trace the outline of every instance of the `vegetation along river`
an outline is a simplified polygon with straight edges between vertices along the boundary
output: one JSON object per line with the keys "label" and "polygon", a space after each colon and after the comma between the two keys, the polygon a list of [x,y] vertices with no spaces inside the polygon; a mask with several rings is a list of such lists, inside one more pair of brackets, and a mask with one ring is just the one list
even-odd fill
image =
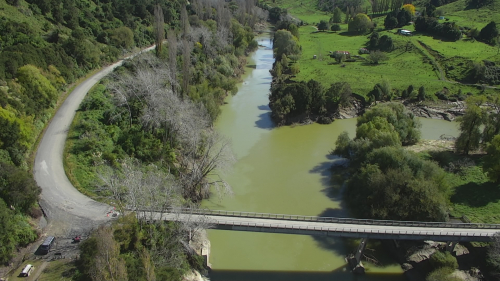
{"label": "vegetation along river", "polygon": [[[236,96],[228,98],[216,125],[219,131],[231,139],[238,160],[232,170],[226,174],[225,178],[233,188],[234,196],[219,199],[215,196],[204,203],[204,207],[215,209],[287,214],[335,216],[348,216],[336,191],[336,187],[330,184],[330,168],[336,160],[329,153],[333,146],[338,135],[345,130],[354,136],[356,119],[337,120],[329,125],[314,124],[305,126],[285,127],[275,128],[270,118],[270,110],[268,106],[268,96],[271,79],[269,71],[273,63],[273,54],[268,34],[257,38],[261,46],[249,59],[247,72]],[[368,273],[364,276],[355,276],[345,269],[344,256],[354,250],[358,241],[298,235],[209,230],[209,237],[212,246],[210,260],[213,270],[210,277],[212,281],[230,280],[404,280],[400,266],[389,259],[383,261],[381,266],[365,264]],[[423,119],[422,135],[424,139],[437,139],[443,134],[458,136],[458,131],[455,123],[439,120]],[[382,248],[375,254],[381,257]]]}

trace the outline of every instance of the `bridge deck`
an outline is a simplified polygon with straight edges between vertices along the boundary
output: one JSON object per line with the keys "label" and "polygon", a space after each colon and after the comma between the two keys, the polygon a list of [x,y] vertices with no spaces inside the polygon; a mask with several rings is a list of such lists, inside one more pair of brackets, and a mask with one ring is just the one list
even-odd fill
{"label": "bridge deck", "polygon": [[[291,216],[284,218],[255,217],[238,215],[206,214],[167,213],[162,215],[158,213],[149,213],[148,217],[154,220],[185,221],[192,221],[203,220],[212,224],[215,229],[242,231],[295,234],[329,236],[361,238],[386,239],[417,240],[454,241],[491,241],[491,237],[500,230],[500,225],[481,224],[409,222],[366,220]],[[308,220],[304,218],[315,218],[315,220]]]}

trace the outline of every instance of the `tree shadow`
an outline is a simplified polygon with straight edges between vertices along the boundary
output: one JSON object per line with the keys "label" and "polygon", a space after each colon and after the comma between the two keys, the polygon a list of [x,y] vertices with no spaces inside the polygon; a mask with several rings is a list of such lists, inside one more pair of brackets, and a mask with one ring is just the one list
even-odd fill
{"label": "tree shadow", "polygon": [[492,182],[478,183],[473,182],[469,182],[469,183],[456,187],[454,193],[451,198],[451,202],[456,203],[463,204],[472,207],[481,207],[485,206],[490,203],[500,201],[500,189],[498,184]]}
{"label": "tree shadow", "polygon": [[[347,160],[336,155],[327,154],[325,157],[329,161],[322,162],[313,167],[308,173],[315,173],[321,175],[320,181],[324,188],[322,192],[333,201],[341,200],[339,198],[342,186],[342,184],[337,176],[341,176],[341,172],[344,170],[344,166]],[[338,180],[331,180],[336,179]]]}
{"label": "tree shadow", "polygon": [[269,111],[271,110],[269,106],[270,105],[262,105],[258,106],[258,109],[261,110]]}
{"label": "tree shadow", "polygon": [[352,37],[363,36],[363,34],[352,33],[347,31],[343,31],[345,32],[339,32],[338,34],[342,36]]}
{"label": "tree shadow", "polygon": [[272,120],[271,116],[271,112],[267,112],[260,114],[257,121],[255,121],[255,126],[261,129],[272,130],[275,126],[274,122]]}

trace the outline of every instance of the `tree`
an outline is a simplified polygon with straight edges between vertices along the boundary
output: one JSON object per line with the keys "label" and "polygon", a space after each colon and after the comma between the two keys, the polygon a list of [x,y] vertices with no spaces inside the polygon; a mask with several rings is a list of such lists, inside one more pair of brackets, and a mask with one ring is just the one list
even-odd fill
{"label": "tree", "polygon": [[340,31],[341,29],[340,25],[338,24],[333,24],[331,27],[331,31]]}
{"label": "tree", "polygon": [[411,16],[414,16],[415,14],[415,9],[414,5],[410,4],[406,4],[402,6],[402,9],[410,13]]}
{"label": "tree", "polygon": [[484,28],[482,28],[479,34],[479,38],[480,40],[489,44],[493,44],[495,42],[494,41],[499,34],[499,32],[494,21],[489,22]]}
{"label": "tree", "polygon": [[348,27],[348,31],[354,33],[363,34],[365,33],[373,27],[373,24],[370,18],[365,14],[360,13],[355,16],[353,20],[349,22]]}
{"label": "tree", "polygon": [[40,112],[41,110],[46,109],[53,105],[57,97],[57,91],[47,78],[42,74],[41,70],[33,65],[26,65],[19,68],[17,72],[17,76],[18,82],[22,85],[23,89],[22,92],[31,99],[31,102],[33,102],[32,108]]}
{"label": "tree", "polygon": [[494,275],[498,276],[500,273],[500,234],[498,231],[492,238],[493,241],[490,244],[487,251],[487,255],[486,259],[487,263],[492,269]]}
{"label": "tree", "polygon": [[13,230],[14,226],[13,217],[12,211],[8,208],[4,201],[0,197],[0,225],[3,227],[0,227],[0,262],[4,263],[8,261],[12,256],[12,254],[16,247],[16,241]]}
{"label": "tree", "polygon": [[273,46],[274,56],[277,60],[281,60],[283,54],[290,58],[296,57],[301,54],[301,49],[298,42],[298,39],[293,36],[290,31],[286,30],[279,30],[274,34]]}
{"label": "tree", "polygon": [[329,25],[327,21],[325,20],[321,20],[317,27],[319,29],[317,30],[324,31],[329,29]]}
{"label": "tree", "polygon": [[500,156],[500,135],[496,135],[491,141],[488,145],[486,149],[487,155],[484,159],[483,169],[484,169],[490,179],[498,184],[500,181],[500,160],[499,162]]}
{"label": "tree", "polygon": [[329,89],[325,91],[326,101],[326,106],[328,110],[333,110],[339,106],[344,107],[349,107],[352,99],[352,91],[349,83],[345,82],[337,82],[332,84]]}
{"label": "tree", "polygon": [[399,23],[398,22],[397,18],[393,16],[388,16],[384,21],[384,27],[387,29],[392,29],[397,27]]}
{"label": "tree", "polygon": [[[177,37],[174,30],[173,29],[169,29],[167,33],[168,49],[168,57],[170,72],[172,76],[172,80],[174,81],[176,80],[177,68]],[[175,88],[171,89],[175,92]]]}
{"label": "tree", "polygon": [[384,35],[379,39],[378,44],[378,48],[382,51],[389,52],[393,50],[394,48],[394,46],[393,41],[391,37],[387,35]]}
{"label": "tree", "polygon": [[421,86],[418,91],[417,99],[420,101],[422,101],[426,99],[426,94],[425,87],[423,86]]}
{"label": "tree", "polygon": [[182,43],[182,94],[186,97],[189,93],[190,78],[191,66],[191,45],[189,41],[185,37]]}
{"label": "tree", "polygon": [[342,19],[342,12],[340,8],[338,7],[336,7],[333,12],[333,17],[332,15],[331,22],[334,23],[341,23]]}
{"label": "tree", "polygon": [[109,34],[110,42],[113,46],[125,49],[131,49],[134,45],[134,36],[133,31],[129,28],[125,26],[123,26],[109,31]]}
{"label": "tree", "polygon": [[156,55],[160,57],[162,50],[163,41],[165,37],[164,24],[164,16],[163,11],[160,5],[158,4],[154,6],[154,14],[155,16],[154,29],[156,48]]}
{"label": "tree", "polygon": [[0,162],[0,196],[8,205],[14,207],[17,211],[26,212],[37,202],[41,190],[30,174],[20,168],[13,166],[9,164]]}
{"label": "tree", "polygon": [[294,36],[298,39],[300,38],[300,34],[299,29],[296,24],[295,26],[295,24],[293,24],[293,23],[288,26],[287,30],[289,30],[293,36]]}
{"label": "tree", "polygon": [[443,221],[446,217],[446,193],[448,189],[444,171],[435,164],[429,161],[423,160],[413,153],[397,147],[387,146],[369,152],[363,165],[359,168],[355,168],[356,172],[349,181],[344,197],[355,213],[362,218],[370,218],[400,220]]}
{"label": "tree", "polygon": [[361,126],[363,123],[367,123],[378,117],[386,118],[388,122],[393,125],[400,138],[402,145],[408,145],[417,143],[420,138],[420,130],[421,125],[416,116],[402,105],[404,104],[392,102],[377,105],[365,112],[362,116],[358,117],[357,126]]}
{"label": "tree", "polygon": [[470,151],[478,148],[480,143],[481,137],[480,127],[483,123],[484,119],[484,112],[481,106],[485,101],[484,97],[480,96],[478,97],[471,97],[466,100],[467,108],[464,115],[458,118],[460,133],[459,137],[455,140],[455,149],[459,152],[468,155]]}
{"label": "tree", "polygon": [[378,51],[371,51],[368,57],[368,61],[373,64],[378,64],[379,62],[388,60],[388,59],[387,55],[383,52],[376,50]]}
{"label": "tree", "polygon": [[112,227],[107,226],[101,226],[92,238],[95,239],[96,246],[94,259],[89,269],[91,277],[93,281],[128,281],[127,273],[127,269],[125,265],[125,261],[119,255],[120,251],[118,243],[114,240]]}

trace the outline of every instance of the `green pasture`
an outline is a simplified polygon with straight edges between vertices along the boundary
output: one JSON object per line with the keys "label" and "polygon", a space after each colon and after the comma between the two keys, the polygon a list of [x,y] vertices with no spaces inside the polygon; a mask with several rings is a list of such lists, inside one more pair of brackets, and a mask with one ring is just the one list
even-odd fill
{"label": "green pasture", "polygon": [[482,28],[491,21],[496,21],[494,22],[500,23],[500,1],[496,0],[491,4],[481,8],[477,9],[471,9],[467,7],[467,0],[460,0],[440,7],[437,9],[442,11],[444,17],[449,19],[449,21],[455,21],[460,26],[465,26],[473,28]]}
{"label": "green pasture", "polygon": [[332,15],[321,11],[317,10],[317,0],[276,0],[275,2],[267,0],[265,3],[271,6],[276,6],[287,9],[290,14],[309,24],[318,23],[322,20],[329,20]]}
{"label": "green pasture", "polygon": [[474,166],[465,169],[457,174],[451,174],[449,180],[453,187],[453,193],[450,199],[450,210],[452,215],[459,217],[463,215],[467,216],[472,222],[491,223],[500,223],[500,190],[499,185],[489,181],[486,174],[482,170],[481,166]]}
{"label": "green pasture", "polygon": [[[353,55],[357,55],[359,48],[365,47],[368,40],[368,35],[362,36],[351,36],[346,34],[347,25],[342,25],[343,30],[338,33],[328,32],[317,32],[314,26],[304,26],[300,28],[300,42],[302,46],[302,57],[298,62],[300,66],[300,72],[294,80],[305,81],[312,79],[319,80],[326,86],[336,82],[344,81],[348,82],[355,93],[365,95],[372,89],[375,84],[387,79],[393,88],[402,90],[411,85],[415,87],[425,86],[427,92],[436,92],[446,87],[456,93],[460,87],[464,91],[476,91],[474,87],[459,86],[439,79],[434,67],[425,54],[413,45],[416,41],[422,39],[418,36],[406,37],[395,34],[391,31],[381,31],[380,36],[387,34],[393,38],[396,49],[388,54],[389,60],[376,65],[372,65],[360,60],[353,62],[345,62],[345,68],[336,63],[334,59],[329,57],[329,51],[348,51]],[[318,59],[312,59],[315,54]]]}

